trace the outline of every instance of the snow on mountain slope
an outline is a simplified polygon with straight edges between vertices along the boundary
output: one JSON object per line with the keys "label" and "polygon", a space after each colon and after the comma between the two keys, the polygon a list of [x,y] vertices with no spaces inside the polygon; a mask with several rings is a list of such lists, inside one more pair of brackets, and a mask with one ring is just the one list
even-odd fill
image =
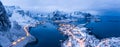
{"label": "snow on mountain slope", "polygon": [[[4,7],[0,1],[0,47],[10,47],[13,43],[16,39],[17,40],[22,37],[26,36],[26,34],[23,28],[23,26],[19,25],[18,22],[10,20],[8,15],[9,15],[7,11],[7,14],[4,8]],[[28,42],[35,41],[35,38],[32,36],[26,37],[29,38],[25,41],[23,41],[24,43],[25,44],[21,45],[23,43],[20,44],[22,47],[26,45]],[[12,11],[8,11],[10,12]],[[15,20],[17,20],[16,18]],[[12,14],[13,13],[11,13],[11,14]],[[13,17],[13,19],[14,19],[14,18]]]}
{"label": "snow on mountain slope", "polygon": [[38,20],[35,20],[26,15],[24,16],[20,15],[19,13],[13,12],[12,16],[10,18],[11,21],[16,21],[16,22],[20,24],[18,25],[24,26],[28,24],[36,22]]}
{"label": "snow on mountain slope", "polygon": [[[65,33],[64,34],[64,35],[68,35],[69,36],[67,40],[61,45],[64,47],[103,47],[107,46],[108,47],[117,45],[115,46],[118,47],[119,47],[120,43],[119,44],[120,39],[118,38],[109,38],[100,40],[95,37],[93,36],[95,35],[90,35],[89,32],[86,27],[82,27],[93,20],[96,20],[95,16],[89,13],[84,13],[80,11],[66,12],[56,10],[51,12],[45,12],[33,10],[17,9],[13,9],[15,10],[9,9],[13,11],[6,11],[8,12],[12,12],[10,17],[9,18],[11,22],[11,28],[9,32],[6,32],[6,34],[3,34],[3,32],[0,32],[3,35],[0,35],[0,38],[3,38],[1,39],[0,40],[0,45],[2,45],[4,47],[9,46],[9,45],[12,41],[17,40],[17,39],[22,37],[26,35],[25,34],[23,27],[26,25],[32,24],[35,23],[42,21],[47,22],[51,22],[60,24],[63,23],[67,23],[65,24],[64,24],[59,27],[61,32]],[[19,46],[17,47],[22,47],[28,43],[29,42],[35,40],[33,36],[29,37],[28,37],[24,40],[26,41],[23,41],[15,46],[15,47]],[[77,23],[78,21],[78,25],[71,25],[71,23]],[[1,42],[2,41],[5,40],[7,41]],[[78,27],[79,25],[80,23],[80,27]],[[18,31],[19,29],[19,33]],[[14,37],[11,37],[12,36]],[[7,42],[9,43],[6,43]],[[116,44],[113,44],[114,43]]]}

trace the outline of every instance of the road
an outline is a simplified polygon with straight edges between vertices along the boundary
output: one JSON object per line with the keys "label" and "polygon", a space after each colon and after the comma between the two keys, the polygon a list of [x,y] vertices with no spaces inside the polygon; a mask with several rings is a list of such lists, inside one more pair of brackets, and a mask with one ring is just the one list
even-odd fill
{"label": "road", "polygon": [[[58,29],[64,32],[64,34],[66,34],[72,37],[72,39],[76,40],[79,44],[79,47],[85,47],[85,41],[84,43],[85,39],[86,38],[81,39],[76,37],[74,34],[82,34],[80,35],[85,36],[85,34],[80,31],[80,30],[73,26],[65,24],[63,24],[59,25],[63,27]],[[73,46],[71,41],[73,41],[71,40],[68,42],[67,42],[66,46],[68,47],[72,47]],[[74,33],[73,31],[74,29]],[[64,31],[64,29],[65,29],[65,30]]]}
{"label": "road", "polygon": [[33,24],[34,23],[26,25],[23,27],[23,28],[26,34],[26,36],[20,38],[12,42],[13,43],[9,46],[11,47],[16,46],[16,45],[24,40],[29,36],[31,36],[29,32],[29,27],[35,27],[39,24],[44,24],[46,22],[41,21],[43,22],[36,22]]}

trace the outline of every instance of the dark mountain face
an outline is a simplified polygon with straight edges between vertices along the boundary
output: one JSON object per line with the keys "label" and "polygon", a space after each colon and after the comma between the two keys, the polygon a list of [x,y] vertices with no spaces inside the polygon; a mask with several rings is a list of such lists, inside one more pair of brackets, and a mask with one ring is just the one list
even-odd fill
{"label": "dark mountain face", "polygon": [[4,7],[2,3],[1,2],[0,0],[0,31],[5,31],[9,30],[9,29],[11,26],[10,22],[6,14],[5,8]]}

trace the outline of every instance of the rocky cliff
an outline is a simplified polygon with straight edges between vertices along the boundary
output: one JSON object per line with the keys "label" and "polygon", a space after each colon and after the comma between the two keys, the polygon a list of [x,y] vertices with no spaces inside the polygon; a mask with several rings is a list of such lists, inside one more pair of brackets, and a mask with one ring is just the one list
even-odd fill
{"label": "rocky cliff", "polygon": [[10,22],[6,14],[5,8],[4,7],[2,3],[0,1],[0,31],[5,31],[9,30],[9,29],[11,26]]}

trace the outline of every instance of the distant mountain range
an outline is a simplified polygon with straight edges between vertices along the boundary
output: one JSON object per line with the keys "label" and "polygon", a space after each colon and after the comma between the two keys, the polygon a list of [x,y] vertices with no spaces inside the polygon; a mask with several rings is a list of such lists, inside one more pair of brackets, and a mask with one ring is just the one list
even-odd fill
{"label": "distant mountain range", "polygon": [[[19,38],[23,37],[24,35],[25,37],[25,33],[23,28],[21,27],[25,27],[23,26],[27,25],[43,21],[46,22],[51,22],[57,24],[63,23],[67,23],[71,24],[74,23],[83,24],[83,25],[92,21],[100,21],[100,20],[96,18],[96,16],[89,13],[82,12],[78,10],[78,11],[67,12],[56,10],[48,12],[43,10],[26,9],[23,9],[18,6],[6,6],[4,7],[0,1],[0,7],[1,5],[0,10],[1,10],[0,13],[0,46],[5,47],[11,46],[10,45],[11,43]],[[116,39],[118,44],[119,38],[109,38],[107,39],[100,40],[98,46],[103,47],[100,45],[105,45],[102,43],[106,43],[107,45],[106,41],[110,43],[112,44],[108,44],[112,46],[113,42],[117,42],[115,41]],[[22,47],[28,43],[36,39],[31,35],[32,36],[28,37],[29,38],[22,43],[24,44],[20,44]],[[93,42],[89,42],[89,39],[93,41],[94,37],[92,40],[91,37],[92,39],[91,35],[85,32],[84,33],[88,35],[87,38],[88,39],[87,42],[91,43]],[[72,43],[73,42],[76,40],[72,38],[73,39]],[[78,42],[73,43],[75,44]],[[67,25],[64,26],[67,27]],[[68,39],[71,40],[71,38]],[[65,41],[64,45],[66,43]],[[67,42],[69,43],[68,40]],[[94,45],[93,43],[92,45]]]}

